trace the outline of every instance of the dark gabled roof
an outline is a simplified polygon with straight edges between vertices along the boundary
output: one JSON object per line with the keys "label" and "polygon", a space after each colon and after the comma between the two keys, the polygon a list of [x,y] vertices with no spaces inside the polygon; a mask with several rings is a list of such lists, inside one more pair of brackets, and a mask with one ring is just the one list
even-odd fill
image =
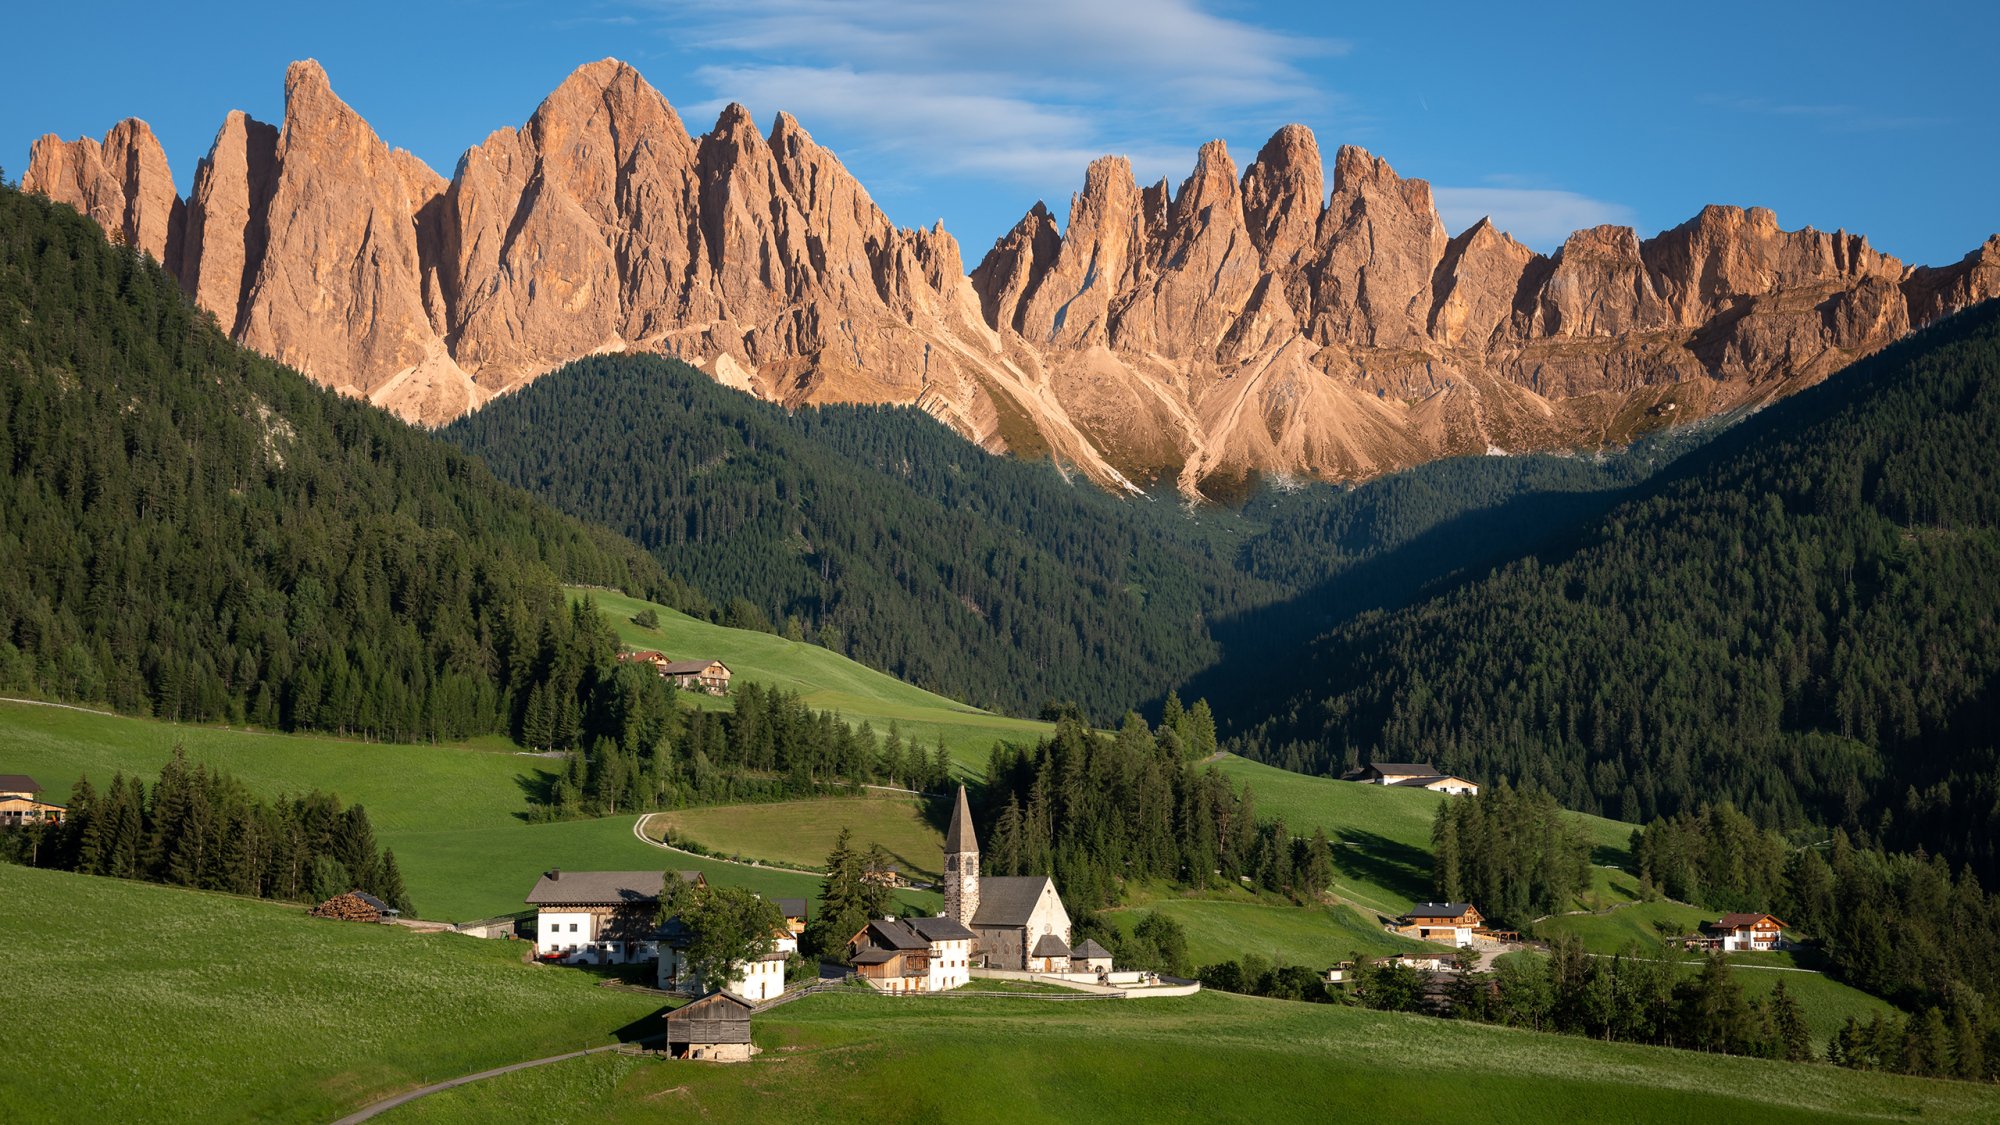
{"label": "dark gabled roof", "polygon": [[1404,917],[1438,917],[1455,919],[1461,917],[1471,910],[1472,906],[1466,903],[1443,903],[1428,902],[1415,904]]}
{"label": "dark gabled roof", "polygon": [[754,1004],[747,999],[727,990],[717,990],[702,998],[689,1003],[666,1013],[666,1019],[672,1022],[690,1019],[749,1020]]}
{"label": "dark gabled roof", "polygon": [[1072,956],[1082,958],[1087,960],[1109,958],[1112,954],[1093,939],[1088,938],[1073,948]]}
{"label": "dark gabled roof", "polygon": [[1027,926],[1045,887],[1052,884],[1049,876],[987,876],[980,879],[979,906],[970,924],[975,927]]}
{"label": "dark gabled roof", "polygon": [[807,918],[809,906],[807,898],[775,898],[771,900],[787,918]]}
{"label": "dark gabled roof", "polygon": [[866,932],[875,935],[878,944],[887,948],[906,951],[920,951],[928,948],[928,942],[909,925],[901,921],[892,919],[877,919],[870,922]]}
{"label": "dark gabled roof", "polygon": [[1034,957],[1067,957],[1071,955],[1071,951],[1067,944],[1053,933],[1048,933],[1039,938],[1029,954]]}
{"label": "dark gabled roof", "polygon": [[1714,923],[1713,927],[1719,929],[1732,929],[1749,927],[1767,918],[1782,928],[1784,924],[1774,916],[1766,913],[1728,913]]}
{"label": "dark gabled roof", "polygon": [[[524,902],[535,906],[637,905],[658,900],[664,885],[664,872],[653,871],[552,871],[543,875]],[[701,873],[692,871],[681,871],[674,874],[683,881],[693,883],[702,881]]]}
{"label": "dark gabled roof", "polygon": [[883,964],[901,955],[901,951],[871,947],[861,951],[854,956],[853,963],[857,965],[864,965]]}
{"label": "dark gabled roof", "polygon": [[395,914],[400,913],[389,904],[377,897],[367,892],[360,890],[352,890],[350,894],[378,912],[386,914]]}
{"label": "dark gabled roof", "polygon": [[956,802],[943,847],[944,854],[951,855],[978,851],[975,831],[969,810],[966,787],[962,784],[958,787]]}
{"label": "dark gabled roof", "polygon": [[1431,763],[1370,762],[1367,769],[1379,774],[1416,775],[1439,776],[1439,771]]}
{"label": "dark gabled roof", "polygon": [[956,921],[946,917],[911,918],[908,923],[909,927],[929,942],[964,940],[970,940],[976,937],[971,931]]}
{"label": "dark gabled roof", "polygon": [[721,665],[726,672],[727,666],[718,660],[708,659],[675,661],[659,665],[659,672],[664,675],[681,675],[698,674],[704,672],[712,665]]}
{"label": "dark gabled roof", "polygon": [[0,791],[9,792],[21,792],[38,793],[43,791],[42,786],[31,777],[27,775],[6,774],[0,776]]}

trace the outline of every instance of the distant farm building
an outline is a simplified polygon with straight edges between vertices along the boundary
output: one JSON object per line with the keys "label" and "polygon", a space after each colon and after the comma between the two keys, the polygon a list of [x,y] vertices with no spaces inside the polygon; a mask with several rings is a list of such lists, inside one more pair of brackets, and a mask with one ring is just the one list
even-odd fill
{"label": "distant farm building", "polygon": [[1699,933],[1683,940],[1687,948],[1723,952],[1780,950],[1789,945],[1782,932],[1786,924],[1769,913],[1730,913],[1711,923],[1705,923]]}
{"label": "distant farm building", "polygon": [[1480,787],[1476,782],[1437,770],[1431,763],[1398,763],[1380,762],[1371,763],[1348,775],[1347,780],[1387,786],[1422,788],[1454,795],[1477,795]]}
{"label": "distant farm building", "polygon": [[1406,936],[1460,947],[1472,944],[1474,939],[1491,936],[1484,926],[1484,919],[1476,907],[1468,903],[1430,903],[1418,903],[1397,922],[1395,929]]}
{"label": "distant farm building", "polygon": [[672,680],[678,689],[698,691],[717,696],[727,695],[733,673],[722,661],[710,659],[671,661],[662,653],[652,650],[639,650],[619,653],[617,658],[620,662],[651,665],[660,676]]}
{"label": "distant farm building", "polygon": [[668,1050],[676,1058],[716,1061],[747,1061],[755,1051],[750,1042],[752,1001],[725,991],[718,991],[666,1014]]}
{"label": "distant farm building", "polygon": [[[536,941],[539,958],[598,964],[644,961],[658,955],[655,918],[665,878],[662,871],[563,871],[554,868],[543,875],[525,901],[537,909]],[[705,879],[698,871],[675,872],[684,881],[705,886]]]}
{"label": "distant farm building", "polygon": [[776,898],[771,900],[784,916],[787,930],[796,937],[803,933],[809,918],[809,901],[803,898]]}
{"label": "distant farm building", "polygon": [[660,674],[674,682],[678,689],[694,691],[701,691],[714,696],[728,695],[732,672],[720,660],[687,660],[665,663],[657,665]]}
{"label": "distant farm building", "polygon": [[0,829],[13,828],[42,823],[60,824],[66,810],[64,806],[47,802],[40,799],[44,791],[39,783],[27,775],[0,775]]}

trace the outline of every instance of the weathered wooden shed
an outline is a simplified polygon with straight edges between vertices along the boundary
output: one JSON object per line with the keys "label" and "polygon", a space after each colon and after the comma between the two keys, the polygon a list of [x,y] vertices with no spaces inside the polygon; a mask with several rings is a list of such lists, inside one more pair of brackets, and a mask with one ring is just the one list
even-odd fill
{"label": "weathered wooden shed", "polygon": [[666,1014],[668,1051],[676,1058],[701,1059],[716,1061],[744,1061],[751,1057],[751,1002],[730,992],[719,990]]}

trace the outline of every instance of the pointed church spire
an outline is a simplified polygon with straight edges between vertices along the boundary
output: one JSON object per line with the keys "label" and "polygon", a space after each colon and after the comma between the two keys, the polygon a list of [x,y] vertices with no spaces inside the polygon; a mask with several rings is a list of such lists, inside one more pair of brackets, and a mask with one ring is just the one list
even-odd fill
{"label": "pointed church spire", "polygon": [[944,843],[945,854],[976,853],[979,849],[969,809],[966,785],[960,784],[957,793],[956,804]]}
{"label": "pointed church spire", "polygon": [[944,844],[944,879],[945,916],[969,928],[980,909],[980,857],[965,786],[959,785],[955,807]]}

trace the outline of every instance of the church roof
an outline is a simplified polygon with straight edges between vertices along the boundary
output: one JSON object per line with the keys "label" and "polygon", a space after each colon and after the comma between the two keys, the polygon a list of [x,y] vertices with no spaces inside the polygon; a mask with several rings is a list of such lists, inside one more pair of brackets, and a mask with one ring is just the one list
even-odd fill
{"label": "church roof", "polygon": [[1073,949],[1073,955],[1087,960],[1109,958],[1112,954],[1093,939],[1087,938]]}
{"label": "church roof", "polygon": [[966,788],[962,783],[958,788],[955,806],[944,843],[944,852],[948,855],[979,851],[969,808]]}
{"label": "church roof", "polygon": [[975,927],[1027,926],[1045,888],[1052,885],[1051,877],[1045,876],[988,876],[980,878],[978,909],[970,924]]}
{"label": "church roof", "polygon": [[1071,953],[1069,948],[1056,934],[1048,933],[1038,939],[1029,956],[1038,957],[1068,957]]}

